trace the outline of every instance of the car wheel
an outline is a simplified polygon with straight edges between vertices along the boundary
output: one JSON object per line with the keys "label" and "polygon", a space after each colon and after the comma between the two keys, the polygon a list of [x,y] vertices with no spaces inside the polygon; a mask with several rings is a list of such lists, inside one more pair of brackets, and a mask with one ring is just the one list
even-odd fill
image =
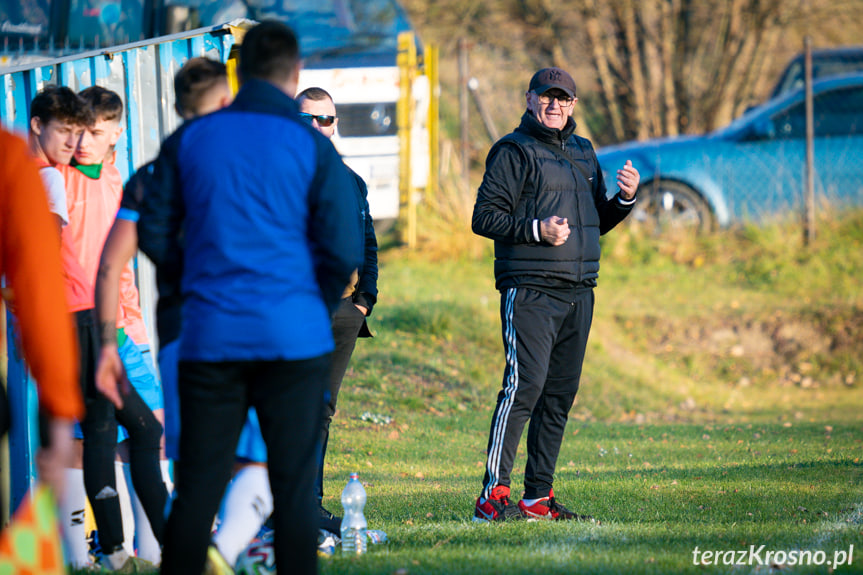
{"label": "car wheel", "polygon": [[714,224],[714,218],[710,207],[700,194],[690,187],[679,182],[664,180],[659,180],[640,187],[638,194],[638,200],[629,218],[631,225],[642,227],[654,235],[673,230],[690,230],[700,233],[712,231]]}

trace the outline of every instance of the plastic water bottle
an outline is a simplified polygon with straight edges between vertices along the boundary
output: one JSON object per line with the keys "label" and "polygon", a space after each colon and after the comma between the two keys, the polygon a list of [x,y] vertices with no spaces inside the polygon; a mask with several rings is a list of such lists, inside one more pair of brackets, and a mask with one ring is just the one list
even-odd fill
{"label": "plastic water bottle", "polygon": [[365,554],[367,546],[367,524],[363,511],[366,501],[366,492],[358,477],[358,473],[351,473],[350,478],[341,495],[341,501],[344,511],[341,527],[341,542],[343,554],[356,555]]}

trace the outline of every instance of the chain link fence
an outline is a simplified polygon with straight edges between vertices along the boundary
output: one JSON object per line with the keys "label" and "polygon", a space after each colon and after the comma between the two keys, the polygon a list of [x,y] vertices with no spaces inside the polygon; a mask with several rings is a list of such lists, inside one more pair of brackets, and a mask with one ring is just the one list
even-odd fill
{"label": "chain link fence", "polygon": [[[635,142],[599,149],[598,153],[610,194],[616,192],[615,171],[630,159],[642,175],[642,183],[637,208],[631,218],[635,223],[663,229],[667,227],[693,227],[703,230],[752,222],[759,223],[803,213],[807,177],[806,166],[806,106],[804,89],[800,89],[749,111],[726,127],[705,135]],[[863,206],[863,74],[851,74],[817,81],[813,84],[814,154],[814,185],[816,210],[843,210],[853,206]]]}

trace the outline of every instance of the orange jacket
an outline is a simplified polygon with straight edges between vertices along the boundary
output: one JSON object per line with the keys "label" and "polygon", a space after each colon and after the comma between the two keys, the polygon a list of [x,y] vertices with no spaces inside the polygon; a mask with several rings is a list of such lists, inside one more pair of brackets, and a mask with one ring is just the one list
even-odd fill
{"label": "orange jacket", "polygon": [[51,416],[80,420],[84,412],[78,373],[78,353],[75,333],[65,297],[60,256],[60,241],[55,220],[49,211],[45,191],[35,164],[22,140],[0,129],[0,273],[5,274],[15,296],[15,309],[19,323],[24,355],[37,382],[41,410]]}

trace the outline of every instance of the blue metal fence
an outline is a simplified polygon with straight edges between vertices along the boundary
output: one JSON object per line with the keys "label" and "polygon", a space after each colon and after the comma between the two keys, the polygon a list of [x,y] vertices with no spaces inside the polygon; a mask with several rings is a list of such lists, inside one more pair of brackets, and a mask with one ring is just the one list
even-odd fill
{"label": "blue metal fence", "polygon": [[[139,167],[156,156],[162,140],[181,123],[174,110],[173,76],[192,57],[205,56],[227,62],[244,25],[237,23],[196,30],[129,44],[52,59],[46,59],[0,69],[0,123],[26,138],[28,128],[30,103],[37,92],[49,84],[65,85],[77,91],[95,84],[115,91],[125,102],[124,133],[117,145],[117,166],[125,180]],[[8,369],[6,382],[12,416],[12,428],[9,434],[10,469],[2,471],[9,474],[9,507],[14,510],[36,481],[34,458],[38,442],[37,399],[35,386],[15,344],[14,318],[8,318],[7,341]],[[143,255],[138,255],[137,276],[142,308],[149,332],[154,340],[155,290],[153,268]]]}

